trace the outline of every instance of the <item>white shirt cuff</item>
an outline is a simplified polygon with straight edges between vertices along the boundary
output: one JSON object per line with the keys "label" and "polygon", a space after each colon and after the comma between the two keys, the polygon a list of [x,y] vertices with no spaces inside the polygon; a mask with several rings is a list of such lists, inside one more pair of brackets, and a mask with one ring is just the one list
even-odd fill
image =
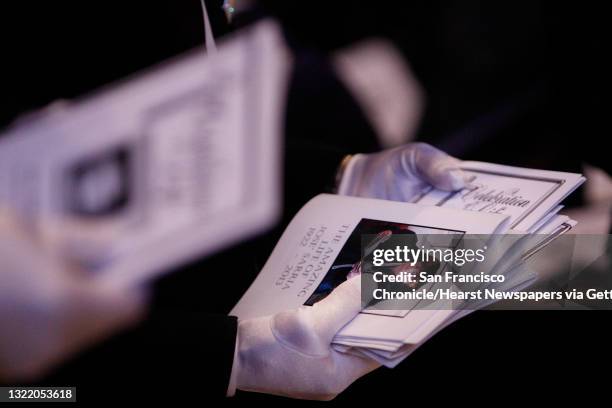
{"label": "white shirt cuff", "polygon": [[226,395],[228,397],[233,397],[235,394],[237,385],[236,383],[237,379],[238,363],[238,348],[239,342],[238,335],[238,331],[237,331],[235,343],[235,347],[233,360],[231,373]]}

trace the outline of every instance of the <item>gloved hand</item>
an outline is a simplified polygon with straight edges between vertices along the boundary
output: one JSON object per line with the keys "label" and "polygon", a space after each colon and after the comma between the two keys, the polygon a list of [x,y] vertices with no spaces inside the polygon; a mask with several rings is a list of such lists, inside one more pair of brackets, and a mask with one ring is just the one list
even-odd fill
{"label": "gloved hand", "polygon": [[18,223],[16,218],[3,212],[0,217],[0,382],[33,380],[73,354],[136,321],[144,312],[145,294],[141,292],[135,293],[104,286],[97,284],[48,250],[47,246],[29,234]]}
{"label": "gloved hand", "polygon": [[356,380],[379,366],[375,361],[354,355],[344,354],[332,349],[331,342],[335,334],[361,311],[360,290],[360,277],[354,277],[341,284],[328,296],[310,307],[306,306],[274,315],[239,322],[237,353],[235,364],[236,385],[238,389],[304,399],[331,400]]}
{"label": "gloved hand", "polygon": [[414,199],[428,186],[447,191],[454,191],[467,187],[468,181],[466,175],[459,167],[460,161],[426,143],[414,143],[372,154],[359,154],[352,157],[346,166],[338,187],[338,194],[351,196],[375,198],[408,202]]}

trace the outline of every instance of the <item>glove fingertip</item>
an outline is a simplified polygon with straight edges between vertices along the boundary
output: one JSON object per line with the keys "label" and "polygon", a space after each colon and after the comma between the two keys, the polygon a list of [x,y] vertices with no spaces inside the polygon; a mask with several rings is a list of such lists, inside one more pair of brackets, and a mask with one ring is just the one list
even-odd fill
{"label": "glove fingertip", "polygon": [[440,174],[435,185],[436,188],[446,191],[455,191],[463,189],[469,186],[470,179],[465,172],[458,168],[444,170],[441,174]]}

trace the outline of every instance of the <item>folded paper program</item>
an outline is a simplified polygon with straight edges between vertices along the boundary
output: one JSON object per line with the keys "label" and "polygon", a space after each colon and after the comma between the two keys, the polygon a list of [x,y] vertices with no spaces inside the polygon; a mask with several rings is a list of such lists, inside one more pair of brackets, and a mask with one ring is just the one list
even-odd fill
{"label": "folded paper program", "polygon": [[[568,217],[558,214],[562,200],[585,180],[580,174],[534,170],[476,162],[463,162],[461,168],[472,177],[471,185],[463,191],[454,192],[426,189],[411,203],[332,195],[319,195],[306,204],[289,225],[257,278],[231,312],[242,320],[314,304],[323,299],[337,286],[355,274],[362,275],[362,304],[371,305],[342,328],[333,339],[334,348],[338,351],[369,357],[389,367],[396,366],[420,345],[444,327],[477,309],[505,299],[533,284],[538,276],[522,262],[577,224]],[[414,300],[411,307],[402,309],[395,300],[401,297]],[[379,268],[382,273],[376,276],[384,282],[365,279]],[[392,237],[399,237],[402,242],[396,245]],[[371,297],[364,303],[364,294]]]}

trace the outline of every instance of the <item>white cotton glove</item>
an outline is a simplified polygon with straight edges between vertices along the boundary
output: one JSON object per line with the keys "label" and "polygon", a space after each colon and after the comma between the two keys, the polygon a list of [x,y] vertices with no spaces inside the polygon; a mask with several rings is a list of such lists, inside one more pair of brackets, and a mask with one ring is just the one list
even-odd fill
{"label": "white cotton glove", "polygon": [[375,361],[354,355],[344,354],[332,349],[331,342],[336,333],[361,311],[360,288],[360,277],[354,277],[338,286],[331,294],[311,307],[306,306],[274,315],[239,322],[237,353],[235,364],[236,385],[238,389],[304,399],[331,400],[356,380],[379,366]]}
{"label": "white cotton glove", "polygon": [[417,197],[425,188],[430,186],[447,191],[454,191],[467,187],[468,180],[465,174],[459,167],[461,161],[425,143],[413,143],[399,147],[372,154],[359,154],[352,157],[346,166],[338,187],[338,194],[351,196],[375,198],[408,202]]}
{"label": "white cotton glove", "polygon": [[25,381],[34,380],[62,361],[88,346],[137,321],[144,312],[145,297],[143,292],[134,293],[97,284],[48,250],[47,246],[24,231],[14,218],[2,213],[0,217],[0,382]]}

